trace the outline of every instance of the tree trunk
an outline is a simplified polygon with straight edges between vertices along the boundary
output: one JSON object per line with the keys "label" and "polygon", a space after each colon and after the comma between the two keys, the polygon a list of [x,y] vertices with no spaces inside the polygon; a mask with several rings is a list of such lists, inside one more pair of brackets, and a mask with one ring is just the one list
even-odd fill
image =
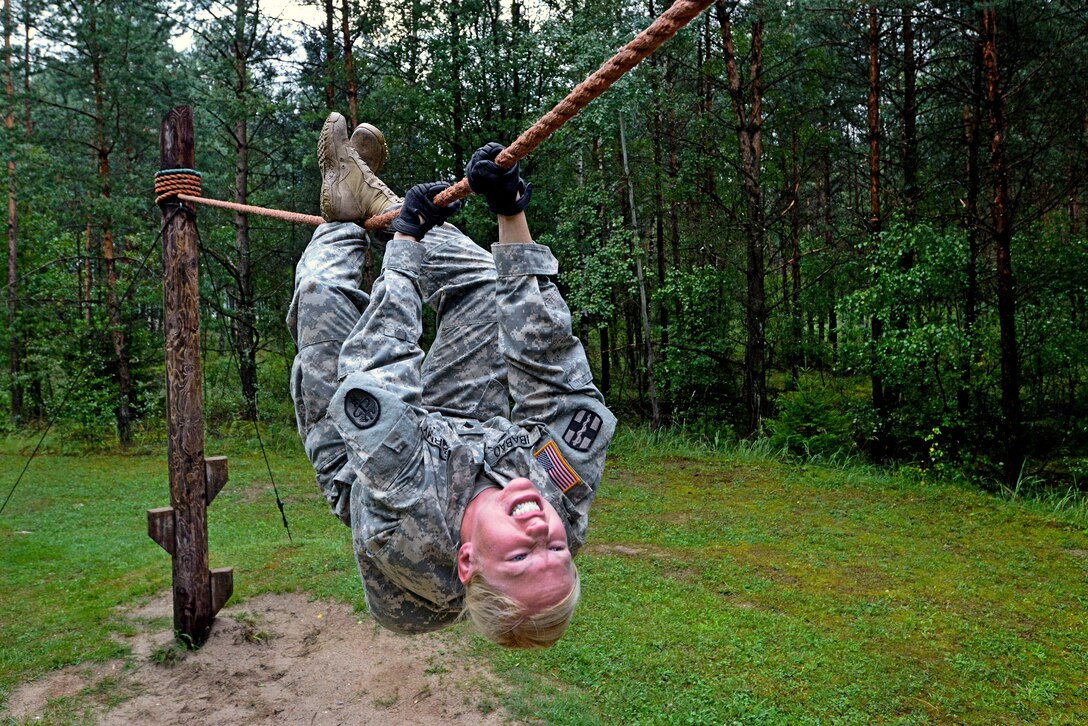
{"label": "tree trunk", "polygon": [[[913,10],[909,4],[902,9],[903,77],[903,91],[904,97],[901,117],[903,132],[902,162],[904,179],[904,217],[907,222],[913,224],[917,218],[918,186],[918,171],[919,167],[917,133],[917,97],[916,88],[917,66],[914,45]],[[884,393],[887,408],[889,413],[901,405],[903,392],[899,386],[886,386]],[[892,324],[897,331],[907,330],[909,324],[909,312],[903,305],[897,305],[893,317]],[[915,249],[904,249],[899,258],[899,269],[906,272],[913,268],[916,253]]]}
{"label": "tree trunk", "polygon": [[[651,76],[654,102],[653,126],[654,231],[657,283],[659,290],[665,286],[667,276],[665,226],[664,187],[663,177],[665,122],[662,104],[663,84],[669,81],[661,76],[661,56],[656,54],[651,57],[653,72]],[[669,309],[663,300],[657,306],[660,345],[659,350],[667,354],[669,343]],[[666,422],[669,416],[668,401],[658,401],[661,423]],[[648,0],[647,6],[649,17],[657,17],[653,0]],[[673,133],[673,126],[668,127]]]}
{"label": "tree trunk", "polygon": [[982,19],[983,59],[986,75],[986,101],[991,138],[990,146],[994,191],[993,215],[992,226],[996,257],[996,274],[1000,336],[1001,377],[1004,450],[1004,473],[1006,486],[1014,487],[1020,474],[1023,461],[1023,449],[1021,437],[1021,408],[1016,320],[1016,290],[1011,261],[1011,244],[1013,229],[1011,217],[1005,144],[1007,129],[1004,98],[997,60],[996,11],[992,8],[985,8]]}
{"label": "tree trunk", "polygon": [[838,342],[838,321],[836,309],[833,307],[828,310],[828,322],[827,339],[832,351],[832,364],[837,364]]}
{"label": "tree trunk", "polygon": [[614,294],[613,297],[618,316],[622,325],[623,341],[617,340],[618,354],[616,362],[619,366],[621,380],[620,399],[626,399],[628,395],[628,381],[634,386],[637,408],[641,420],[645,420],[645,386],[639,354],[642,350],[641,326],[638,324],[636,306],[629,295],[621,296]]}
{"label": "tree trunk", "polygon": [[326,81],[325,88],[326,110],[332,112],[335,108],[335,56],[336,38],[334,12],[334,0],[324,0],[325,16],[324,40],[325,44],[325,67]]}
{"label": "tree trunk", "polygon": [[[232,321],[234,344],[238,356],[239,374],[247,420],[257,420],[257,395],[258,381],[256,359],[257,337],[255,327],[255,316],[250,258],[250,236],[248,215],[236,212],[233,216],[235,231],[235,289]],[[240,1],[237,6],[234,51],[236,109],[238,114],[233,131],[235,147],[235,164],[234,197],[237,204],[248,204],[249,141],[247,120],[248,64],[245,37],[247,14],[246,3]],[[253,17],[254,28],[258,25],[259,17]]]}
{"label": "tree trunk", "polygon": [[803,323],[800,297],[801,293],[800,241],[801,237],[800,184],[798,132],[794,129],[792,135],[790,172],[791,180],[790,203],[791,201],[790,224],[791,255],[784,268],[788,266],[790,282],[788,293],[789,307],[791,324],[790,357],[791,374],[795,384],[799,379],[803,348]]}
{"label": "tree trunk", "polygon": [[[701,85],[701,89],[699,109],[700,119],[704,119],[713,112],[713,92],[714,88],[710,74],[706,72],[705,65],[710,62],[712,45],[712,33],[710,17],[710,13],[704,13],[704,19],[702,39],[703,52],[698,70],[698,75]],[[717,177],[717,167],[714,161],[713,145],[714,141],[708,133],[702,140],[703,149],[700,158],[704,160],[701,176],[703,185],[708,198],[716,197]]]}
{"label": "tree trunk", "polygon": [[611,355],[609,329],[606,324],[598,329],[601,351],[601,374],[600,389],[603,395],[607,398],[611,392]]}
{"label": "tree trunk", "polygon": [[966,152],[966,171],[967,181],[964,208],[964,226],[967,234],[968,254],[964,303],[964,328],[967,350],[964,355],[960,391],[957,397],[957,409],[966,427],[972,415],[973,370],[979,359],[975,328],[978,318],[979,292],[978,269],[980,250],[978,201],[980,190],[980,138],[983,64],[981,43],[976,43],[972,68],[972,90],[970,103],[963,106]]}
{"label": "tree trunk", "polygon": [[344,50],[345,87],[347,96],[349,116],[351,125],[349,132],[358,125],[357,90],[354,72],[353,51],[352,52],[353,43],[350,20],[351,16],[350,9],[350,0],[342,0],[342,27]]}
{"label": "tree trunk", "polygon": [[[91,43],[93,88],[95,109],[96,146],[100,195],[106,208],[101,217],[103,261],[105,270],[107,312],[116,362],[116,373],[119,389],[119,398],[116,410],[117,427],[120,443],[124,449],[132,444],[131,408],[132,384],[124,329],[117,292],[117,276],[112,224],[109,208],[111,193],[110,147],[107,142],[105,130],[105,103],[103,95],[102,55],[96,41]],[[92,38],[95,31],[95,23],[92,19],[91,28]]]}
{"label": "tree trunk", "polygon": [[407,39],[408,73],[407,81],[412,85],[419,81],[419,61],[421,41],[420,34],[420,19],[423,11],[420,0],[411,0],[410,5],[408,22],[409,26]]}
{"label": "tree trunk", "polygon": [[[869,145],[869,233],[875,245],[881,231],[882,219],[880,201],[880,143],[881,137],[879,111],[879,20],[876,4],[870,4],[868,10],[868,80],[867,121]],[[883,332],[883,321],[877,314],[871,318],[871,334],[873,346],[873,371],[871,379],[872,402],[877,415],[877,429],[873,446],[875,459],[881,460],[888,456],[888,440],[889,415],[879,355],[877,351]]]}
{"label": "tree trunk", "polygon": [[[647,293],[640,251],[632,248],[634,258],[639,295],[639,315],[643,333],[643,341],[645,348],[648,393],[651,410],[651,425],[653,429],[659,428],[662,423],[656,388],[654,370],[654,354],[650,321],[648,311]],[[641,236],[638,225],[633,182],[628,162],[624,121],[621,112],[619,124],[621,147],[625,179],[627,183],[631,222],[636,245]]]}
{"label": "tree trunk", "polygon": [[[665,126],[666,132],[665,139],[668,144],[668,187],[671,192],[668,196],[669,236],[669,244],[672,270],[678,273],[681,269],[679,205],[676,192],[679,182],[678,134],[675,107],[674,103],[667,103],[666,108]],[[676,62],[670,56],[666,56],[665,83],[668,88],[674,88]],[[672,313],[672,320],[679,320],[681,313],[681,301],[676,299]],[[666,344],[664,334],[662,344]]]}
{"label": "tree trunk", "polygon": [[520,114],[524,106],[523,100],[521,96],[522,90],[521,76],[523,72],[521,65],[517,60],[521,45],[523,17],[522,6],[520,0],[511,0],[511,32],[510,49],[512,60],[510,66],[512,78],[512,98],[515,105],[514,112]]}
{"label": "tree trunk", "polygon": [[746,433],[750,435],[760,432],[766,403],[766,325],[764,216],[761,180],[762,142],[762,20],[758,18],[752,22],[750,74],[747,91],[748,97],[747,109],[733,42],[730,16],[723,0],[717,0],[715,7],[721,30],[722,43],[728,78],[728,86],[737,123],[737,131],[746,198],[745,233],[747,245],[745,331],[744,399],[747,412]]}
{"label": "tree trunk", "polygon": [[[830,148],[825,147],[823,159],[823,239],[826,249],[831,250],[834,242],[834,216],[832,178],[832,165]],[[831,306],[828,312],[828,320],[827,341],[831,349],[831,365],[834,366],[837,362],[838,345],[836,312],[834,307],[835,291],[833,287],[830,291],[832,298]],[[823,334],[821,333],[819,342],[823,342]],[[821,314],[821,323],[823,318]]]}
{"label": "tree trunk", "polygon": [[[486,5],[486,18],[489,24],[488,33],[491,44],[490,54],[496,59],[503,58],[511,69],[514,51],[502,28],[502,10],[497,0],[490,0]],[[503,123],[510,118],[511,107],[510,98],[505,88],[496,83],[492,89],[492,103],[487,104],[482,117],[485,125],[493,124],[497,112],[497,119]],[[470,27],[477,25],[476,35],[482,40],[484,31],[479,24],[481,18],[473,13],[471,5],[466,10],[466,25]],[[458,43],[451,48],[451,56],[455,65],[460,66],[460,48]]]}
{"label": "tree trunk", "polygon": [[7,162],[8,180],[8,228],[7,302],[9,329],[10,418],[16,424],[23,419],[23,388],[21,379],[22,357],[22,342],[18,314],[18,296],[17,292],[18,274],[18,223],[16,199],[16,171],[14,125],[16,99],[13,80],[11,35],[12,27],[11,0],[4,0],[4,83],[9,105],[4,124],[9,157]]}
{"label": "tree trunk", "polygon": [[[255,318],[250,259],[250,240],[248,214],[234,213],[236,260],[236,294],[232,322],[234,342],[239,358],[239,376],[246,407],[245,414],[248,420],[256,420],[257,415],[256,404],[258,383],[256,359],[257,337],[255,327]],[[235,200],[237,204],[248,204],[248,150],[246,120],[243,116],[236,124],[236,133],[239,141],[236,149]]]}
{"label": "tree trunk", "polygon": [[81,308],[85,325],[90,328],[92,321],[92,290],[94,286],[93,249],[93,233],[91,220],[87,219],[84,230],[82,255],[83,269],[81,295]]}
{"label": "tree trunk", "polygon": [[[918,105],[916,88],[917,66],[915,51],[913,19],[913,7],[909,4],[905,4],[902,11],[903,73],[903,90],[904,96],[902,113],[903,135],[903,160],[905,216],[907,222],[912,223],[916,216],[919,193],[917,180],[919,165],[917,133],[917,119]],[[913,262],[913,251],[907,251],[911,258],[905,262],[908,270]]]}
{"label": "tree trunk", "polygon": [[461,57],[462,27],[461,4],[459,0],[448,5],[451,71],[450,85],[452,96],[451,116],[452,136],[451,140],[454,169],[464,170],[467,160],[463,144],[465,115],[463,90],[461,80]]}
{"label": "tree trunk", "polygon": [[33,129],[30,86],[31,64],[30,48],[31,44],[31,31],[32,25],[30,9],[31,2],[24,2],[24,22],[24,56],[23,79],[24,101],[24,126],[26,138],[29,139]]}

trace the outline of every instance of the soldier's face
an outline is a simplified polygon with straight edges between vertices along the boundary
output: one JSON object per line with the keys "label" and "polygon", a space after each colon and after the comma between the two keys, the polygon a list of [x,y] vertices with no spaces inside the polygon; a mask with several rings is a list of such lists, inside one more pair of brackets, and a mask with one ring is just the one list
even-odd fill
{"label": "soldier's face", "polygon": [[563,599],[573,587],[573,565],[562,520],[555,510],[538,492],[530,480],[518,477],[501,490],[494,490],[489,499],[481,503],[470,540],[472,549],[471,562],[478,567],[487,581],[529,610],[534,611],[553,605]]}

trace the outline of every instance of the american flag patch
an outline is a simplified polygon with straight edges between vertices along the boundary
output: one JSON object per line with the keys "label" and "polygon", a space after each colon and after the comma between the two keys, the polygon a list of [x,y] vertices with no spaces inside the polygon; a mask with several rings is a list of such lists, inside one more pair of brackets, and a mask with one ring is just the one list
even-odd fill
{"label": "american flag patch", "polygon": [[567,463],[559,451],[554,440],[549,440],[545,445],[534,453],[534,457],[541,466],[548,472],[549,476],[561,491],[565,493],[582,481],[581,479]]}

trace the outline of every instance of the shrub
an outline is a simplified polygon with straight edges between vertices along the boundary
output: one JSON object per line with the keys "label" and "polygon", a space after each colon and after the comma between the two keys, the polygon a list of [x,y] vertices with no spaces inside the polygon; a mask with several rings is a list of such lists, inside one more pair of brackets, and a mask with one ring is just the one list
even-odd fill
{"label": "shrub", "polygon": [[775,446],[795,455],[809,457],[832,457],[851,450],[854,446],[854,431],[853,418],[847,410],[846,403],[841,392],[822,382],[802,382],[797,390],[782,394],[777,401],[777,416],[767,422],[770,441]]}

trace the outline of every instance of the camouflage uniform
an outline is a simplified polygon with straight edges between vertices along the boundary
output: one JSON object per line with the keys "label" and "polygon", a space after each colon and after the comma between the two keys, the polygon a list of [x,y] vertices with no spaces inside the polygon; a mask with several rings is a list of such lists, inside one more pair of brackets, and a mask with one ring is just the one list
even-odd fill
{"label": "camouflage uniform", "polygon": [[[365,245],[363,230],[351,223],[328,223],[319,227],[298,264],[288,323],[299,349],[292,372],[292,391],[300,433],[320,487],[335,514],[352,527],[354,548],[370,612],[383,626],[410,634],[438,629],[455,621],[463,608],[464,591],[455,569],[462,517],[473,496],[488,486],[502,486],[518,476],[528,477],[564,520],[572,553],[584,543],[589,508],[598,485],[615,422],[594,384],[583,348],[571,331],[570,312],[548,276],[557,274],[557,264],[548,247],[532,244],[494,245],[493,256],[448,224],[432,229],[421,242],[390,241],[372,298],[358,288]],[[419,344],[423,301],[437,310],[437,337],[425,358]]]}

